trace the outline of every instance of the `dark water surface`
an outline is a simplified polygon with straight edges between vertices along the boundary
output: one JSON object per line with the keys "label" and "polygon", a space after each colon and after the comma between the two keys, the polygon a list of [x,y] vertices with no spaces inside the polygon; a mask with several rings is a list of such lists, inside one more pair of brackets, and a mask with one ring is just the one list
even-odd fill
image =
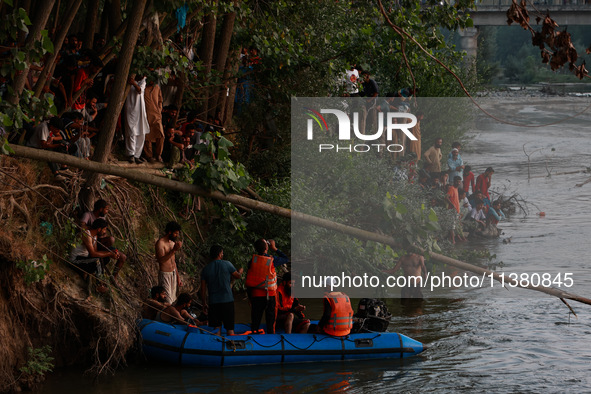
{"label": "dark water surface", "polygon": [[[578,319],[556,298],[526,290],[504,289],[497,285],[493,288],[453,291],[453,298],[429,299],[418,306],[403,308],[395,298],[387,301],[393,317],[390,329],[407,335],[426,344],[427,350],[414,359],[342,363],[321,363],[297,365],[199,369],[151,365],[135,365],[96,385],[81,376],[81,371],[59,371],[49,378],[42,392],[51,393],[77,392],[96,393],[148,393],[271,392],[282,393],[339,391],[354,392],[445,392],[468,391],[519,392],[572,392],[589,391],[591,387],[591,306],[568,301],[578,314]],[[574,187],[591,176],[583,173],[546,176],[549,168],[553,174],[581,170],[590,165],[590,114],[584,114],[579,118],[553,126],[531,129],[478,121],[473,131],[474,139],[462,156],[475,170],[476,176],[489,165],[495,168],[492,189],[507,195],[518,193],[527,204],[528,214],[517,213],[504,223],[502,239],[511,238],[510,244],[495,240],[483,241],[503,264],[504,272],[572,274],[574,285],[569,291],[591,298],[591,260],[589,256],[591,237],[591,183],[581,187]],[[529,99],[525,105],[511,99],[488,107],[498,115],[516,121],[554,121],[565,113],[574,113],[589,104],[589,100],[575,102],[565,97],[561,102],[550,103],[544,99]],[[528,153],[542,148],[531,156],[531,181],[527,181],[527,158],[522,149],[525,143]],[[321,310],[319,305],[311,305],[310,315]],[[545,211],[545,218],[536,214]]]}

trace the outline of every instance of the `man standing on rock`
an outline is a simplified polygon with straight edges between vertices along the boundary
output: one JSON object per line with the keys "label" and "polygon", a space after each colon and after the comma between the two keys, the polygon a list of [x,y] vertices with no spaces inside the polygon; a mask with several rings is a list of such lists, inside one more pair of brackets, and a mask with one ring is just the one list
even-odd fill
{"label": "man standing on rock", "polygon": [[159,267],[158,281],[160,286],[163,286],[166,292],[166,303],[173,304],[176,299],[177,288],[183,286],[178,272],[175,257],[176,251],[180,250],[182,246],[182,242],[179,238],[181,230],[181,226],[176,222],[168,222],[165,228],[165,235],[158,240],[155,245],[155,252]]}
{"label": "man standing on rock", "polygon": [[441,172],[441,161],[442,155],[441,150],[442,142],[442,138],[436,138],[433,146],[431,147],[424,153],[423,158],[425,162],[424,169],[431,174],[433,179],[433,174],[437,174]]}

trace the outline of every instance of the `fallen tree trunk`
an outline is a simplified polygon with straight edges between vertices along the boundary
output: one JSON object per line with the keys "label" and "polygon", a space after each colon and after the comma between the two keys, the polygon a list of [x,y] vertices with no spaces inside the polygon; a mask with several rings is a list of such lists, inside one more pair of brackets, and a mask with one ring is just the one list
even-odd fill
{"label": "fallen tree trunk", "polygon": [[[11,146],[16,156],[31,159],[59,163],[93,172],[119,176],[127,179],[177,191],[220,200],[251,209],[263,211],[279,216],[340,232],[360,239],[377,242],[394,247],[400,248],[399,243],[391,237],[360,229],[274,205],[233,194],[224,194],[220,192],[210,191],[199,186],[173,180],[124,167],[90,161],[55,152],[15,145]],[[496,272],[436,253],[430,252],[430,256],[435,260],[463,270],[481,275],[489,276],[512,287],[518,287],[537,291],[563,299],[568,299],[586,304],[591,305],[591,299],[587,298],[558,289],[539,286],[523,286],[517,281],[510,278],[506,275],[502,277]],[[422,254],[425,250],[419,250]]]}

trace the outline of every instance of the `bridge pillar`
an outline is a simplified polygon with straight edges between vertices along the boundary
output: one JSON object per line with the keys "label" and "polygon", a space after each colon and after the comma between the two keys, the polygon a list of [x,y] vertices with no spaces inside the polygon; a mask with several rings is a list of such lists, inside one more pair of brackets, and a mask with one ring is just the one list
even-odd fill
{"label": "bridge pillar", "polygon": [[[477,27],[467,27],[469,28],[460,29],[459,33],[461,37],[460,40],[460,49],[467,53],[467,57],[466,61],[471,63],[475,61],[477,54],[477,39],[479,33]],[[468,59],[471,57],[473,59]]]}

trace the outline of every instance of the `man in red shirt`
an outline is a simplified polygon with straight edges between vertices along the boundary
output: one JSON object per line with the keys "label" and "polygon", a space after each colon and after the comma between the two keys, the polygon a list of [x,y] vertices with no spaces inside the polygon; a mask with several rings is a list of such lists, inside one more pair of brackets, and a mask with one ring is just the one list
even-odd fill
{"label": "man in red shirt", "polygon": [[471,170],[471,167],[468,165],[466,165],[463,172],[463,188],[466,193],[467,196],[471,195],[470,194],[475,192],[475,179],[474,174]]}
{"label": "man in red shirt", "polygon": [[491,185],[491,181],[492,175],[494,171],[492,167],[488,167],[485,172],[481,174],[476,178],[476,182],[474,192],[479,191],[488,199],[491,200],[489,195],[488,190]]}
{"label": "man in red shirt", "polygon": [[[79,111],[86,107],[86,90],[92,87],[94,82],[93,77],[104,65],[101,59],[96,55],[90,55],[88,56],[90,64],[87,68],[78,68],[74,79],[74,83],[70,92],[69,100],[72,104],[72,109]],[[76,101],[72,103],[73,97],[80,89],[82,92]]]}

